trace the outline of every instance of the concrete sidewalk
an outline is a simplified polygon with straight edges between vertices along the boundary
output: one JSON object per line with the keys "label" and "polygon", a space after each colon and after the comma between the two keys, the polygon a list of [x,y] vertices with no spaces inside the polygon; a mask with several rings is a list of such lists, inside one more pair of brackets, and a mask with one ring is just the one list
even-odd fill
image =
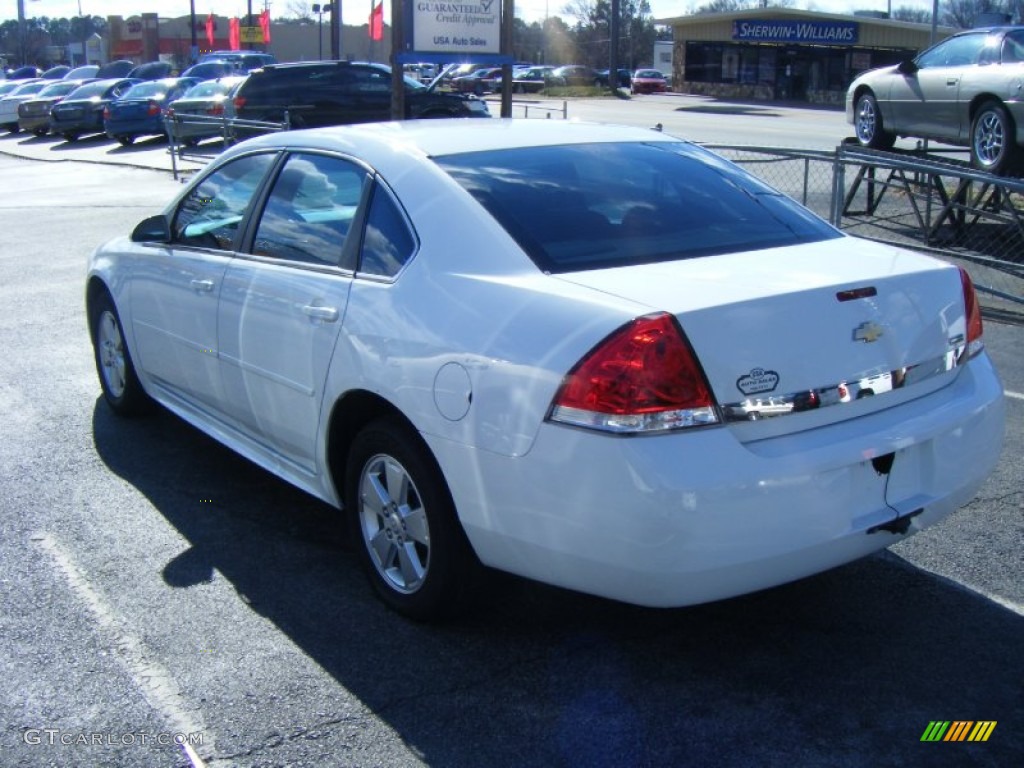
{"label": "concrete sidewalk", "polygon": [[102,135],[84,137],[74,142],[67,142],[60,136],[50,135],[39,137],[26,133],[0,133],[0,154],[45,162],[60,162],[71,161],[144,168],[173,173],[176,167],[178,172],[187,176],[202,168],[222,150],[222,141],[212,140],[188,149],[184,156],[172,157],[166,138],[157,136],[139,141],[125,147]]}

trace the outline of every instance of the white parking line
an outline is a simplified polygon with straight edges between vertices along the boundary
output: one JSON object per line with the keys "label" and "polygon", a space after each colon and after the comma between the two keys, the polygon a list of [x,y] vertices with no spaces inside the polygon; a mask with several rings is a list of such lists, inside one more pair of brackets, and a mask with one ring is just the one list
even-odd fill
{"label": "white parking line", "polygon": [[[45,532],[33,535],[31,539],[50,557],[61,572],[74,593],[86,606],[99,626],[112,636],[113,646],[119,651],[114,655],[121,660],[149,704],[165,718],[173,733],[182,735],[201,734],[204,751],[212,754],[214,746],[212,735],[199,715],[183,709],[180,703],[183,697],[177,684],[170,672],[154,662],[141,640],[126,630],[120,618],[99,592],[92,586],[71,555],[53,536]],[[180,745],[194,768],[205,768],[205,763],[187,741]],[[227,766],[226,762],[217,761],[218,766]]]}
{"label": "white parking line", "polygon": [[1004,391],[1005,396],[1011,398],[1015,399],[1024,400],[1024,394],[1010,391]]}

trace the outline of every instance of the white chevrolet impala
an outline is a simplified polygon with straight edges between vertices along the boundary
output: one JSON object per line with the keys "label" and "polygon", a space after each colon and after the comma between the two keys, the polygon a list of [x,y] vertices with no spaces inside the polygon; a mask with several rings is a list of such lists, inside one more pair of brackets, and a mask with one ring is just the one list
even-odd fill
{"label": "white chevrolet impala", "polygon": [[383,600],[409,617],[428,618],[463,607],[488,566],[568,588],[646,606],[679,606],[724,598],[807,576],[879,550],[941,520],[972,498],[999,458],[1004,420],[1001,384],[984,347],[978,302],[967,272],[924,255],[848,237],[724,159],[669,135],[641,129],[537,120],[435,120],[280,133],[241,143],[212,163],[160,214],[94,252],[88,267],[88,316],[104,398],[118,414],[136,414],[157,402],[273,473],[345,511],[371,582]]}

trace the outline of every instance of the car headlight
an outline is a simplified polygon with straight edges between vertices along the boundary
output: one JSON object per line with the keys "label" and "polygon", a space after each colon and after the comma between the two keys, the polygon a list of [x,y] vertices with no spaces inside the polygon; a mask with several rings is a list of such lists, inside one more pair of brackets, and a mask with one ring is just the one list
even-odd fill
{"label": "car headlight", "polygon": [[489,114],[488,104],[484,101],[479,99],[471,99],[467,101],[467,107],[470,112]]}

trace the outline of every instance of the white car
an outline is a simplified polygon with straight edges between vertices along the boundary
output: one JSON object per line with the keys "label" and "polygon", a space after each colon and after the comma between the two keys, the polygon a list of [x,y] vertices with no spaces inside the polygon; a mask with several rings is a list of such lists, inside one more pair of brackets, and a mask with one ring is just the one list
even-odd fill
{"label": "white car", "polygon": [[18,106],[24,102],[36,98],[37,94],[48,86],[54,84],[53,80],[34,80],[14,88],[0,99],[0,129],[6,129],[12,133],[18,132],[19,128]]}
{"label": "white car", "polygon": [[[798,579],[880,550],[947,516],[973,497],[1000,454],[1004,415],[1001,383],[984,348],[978,301],[966,272],[928,256],[846,236],[730,163],[705,150],[657,131],[571,122],[430,120],[278,133],[244,142],[217,158],[159,214],[94,252],[87,271],[88,318],[103,395],[116,413],[139,413],[156,401],[261,466],[345,511],[372,583],[385,602],[409,616],[427,618],[461,608],[481,579],[481,564],[563,587],[642,605],[679,606],[724,598]],[[880,374],[899,371],[903,385],[862,399],[839,398],[839,385]]]}

